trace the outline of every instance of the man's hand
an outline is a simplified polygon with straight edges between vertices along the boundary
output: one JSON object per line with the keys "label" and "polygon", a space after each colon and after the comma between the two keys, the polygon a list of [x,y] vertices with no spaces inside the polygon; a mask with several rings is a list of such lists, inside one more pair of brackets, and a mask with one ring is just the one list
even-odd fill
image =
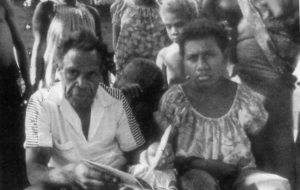
{"label": "man's hand", "polygon": [[74,184],[74,186],[79,188],[80,189],[96,190],[107,189],[111,189],[111,190],[120,188],[119,187],[119,180],[115,177],[105,172],[100,172],[102,171],[97,170],[91,165],[82,161],[81,162],[74,164],[69,174],[70,177]]}
{"label": "man's hand", "polygon": [[[161,170],[167,169],[171,169],[174,167],[174,163],[175,157],[172,149],[172,145],[168,143],[163,151],[162,157],[160,159],[156,168],[156,169]],[[156,152],[161,150],[158,150],[159,143],[158,142],[154,142],[154,143],[150,145],[146,152],[147,156],[148,163],[151,165],[154,160]]]}

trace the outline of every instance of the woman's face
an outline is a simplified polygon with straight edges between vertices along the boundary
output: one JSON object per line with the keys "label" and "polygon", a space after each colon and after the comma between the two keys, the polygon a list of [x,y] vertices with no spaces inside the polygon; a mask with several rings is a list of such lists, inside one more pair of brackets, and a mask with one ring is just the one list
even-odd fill
{"label": "woman's face", "polygon": [[188,41],[185,43],[184,50],[185,53],[183,59],[184,59],[185,71],[189,78],[190,82],[199,87],[207,87],[211,85],[215,84],[225,75],[226,71],[226,58],[225,54],[221,50],[214,37],[206,38]]}

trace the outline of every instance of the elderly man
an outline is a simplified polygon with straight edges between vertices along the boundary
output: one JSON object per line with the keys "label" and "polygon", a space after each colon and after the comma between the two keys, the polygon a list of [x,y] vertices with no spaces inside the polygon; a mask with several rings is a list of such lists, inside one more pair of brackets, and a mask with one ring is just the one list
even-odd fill
{"label": "elderly man", "polygon": [[137,150],[141,149],[145,141],[126,101],[122,93],[116,89],[110,88],[105,86],[101,83],[102,79],[101,72],[102,71],[106,53],[106,46],[98,42],[96,37],[87,31],[82,31],[72,35],[65,41],[61,45],[58,52],[58,69],[60,76],[61,82],[55,84],[48,89],[42,89],[36,92],[31,98],[28,105],[26,116],[26,139],[25,143],[26,153],[26,159],[28,179],[32,185],[29,189],[59,189],[63,187],[67,188],[92,189],[117,189],[118,185],[115,179],[108,174],[99,172],[92,167],[80,160],[85,159],[104,164],[119,169],[123,169],[128,160],[134,160],[133,156],[138,155]]}

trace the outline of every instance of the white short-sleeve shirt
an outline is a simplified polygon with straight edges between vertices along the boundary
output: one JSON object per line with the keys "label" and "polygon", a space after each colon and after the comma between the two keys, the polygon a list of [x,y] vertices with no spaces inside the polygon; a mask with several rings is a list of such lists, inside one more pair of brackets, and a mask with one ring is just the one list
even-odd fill
{"label": "white short-sleeve shirt", "polygon": [[55,167],[62,166],[67,164],[85,159],[108,165],[115,168],[121,168],[126,162],[122,152],[130,151],[142,145],[145,141],[135,120],[128,104],[122,93],[116,89],[107,87],[102,84],[99,85],[94,101],[92,105],[91,114],[90,126],[87,140],[84,135],[81,126],[81,122],[78,115],[68,101],[64,98],[61,84],[59,83],[46,90],[46,89],[39,90],[32,96],[27,107],[25,124],[26,132],[26,139],[24,144],[25,148],[40,147],[52,147],[51,152],[51,157],[49,165]]}

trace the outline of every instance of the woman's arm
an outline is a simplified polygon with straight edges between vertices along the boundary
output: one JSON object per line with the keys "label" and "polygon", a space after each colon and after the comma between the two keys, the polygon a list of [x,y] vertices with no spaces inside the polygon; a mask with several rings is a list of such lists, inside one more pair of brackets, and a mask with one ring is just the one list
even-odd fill
{"label": "woman's arm", "polygon": [[221,162],[222,161],[214,160],[210,159],[206,160],[194,157],[190,157],[192,158],[184,159],[176,158],[176,165],[178,165],[183,171],[187,169],[198,169],[203,170],[207,172],[213,176],[216,179],[220,181],[226,180],[232,176],[237,175],[235,174],[239,171],[238,168],[232,165]]}
{"label": "woman's arm", "polygon": [[112,35],[113,43],[113,48],[115,52],[116,50],[116,48],[120,32],[121,28],[119,25],[113,24],[112,33],[113,37]]}
{"label": "woman's arm", "polygon": [[38,88],[39,84],[43,77],[44,67],[45,64],[43,56],[45,51],[46,45],[46,41],[47,33],[51,20],[51,13],[53,10],[53,4],[50,0],[49,2],[42,2],[38,4],[36,8],[33,16],[32,25],[33,30],[34,42],[32,51],[31,64],[31,72],[30,70],[31,78],[31,82],[35,92]]}
{"label": "woman's arm", "polygon": [[8,25],[10,29],[14,45],[14,46],[16,50],[17,57],[21,72],[23,78],[25,83],[26,89],[23,96],[27,101],[30,96],[31,96],[32,91],[32,87],[30,82],[29,67],[29,59],[27,54],[26,49],[15,21],[13,10],[12,6],[9,1],[5,0],[3,4],[6,12],[5,18]]}

